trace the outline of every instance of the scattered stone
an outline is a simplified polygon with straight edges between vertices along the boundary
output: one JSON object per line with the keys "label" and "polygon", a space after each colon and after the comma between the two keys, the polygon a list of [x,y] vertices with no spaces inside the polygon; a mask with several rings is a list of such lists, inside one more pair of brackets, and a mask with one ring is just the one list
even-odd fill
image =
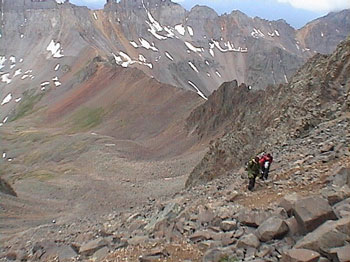
{"label": "scattered stone", "polygon": [[190,236],[189,235],[189,239],[193,242],[198,242],[211,239],[212,235],[209,231],[205,230],[206,231],[198,231],[194,233]]}
{"label": "scattered stone", "polygon": [[328,202],[323,198],[316,196],[312,196],[314,197],[309,197],[298,200],[294,205],[293,212],[298,222],[301,226],[303,231],[308,232],[312,231],[316,228],[323,223],[328,220],[336,219],[336,216]]}
{"label": "scattered stone", "polygon": [[108,247],[104,247],[100,249],[95,252],[92,256],[92,258],[93,260],[98,262],[103,260],[109,253],[109,249]]}
{"label": "scattered stone", "polygon": [[246,248],[250,247],[257,248],[260,246],[260,242],[256,235],[252,234],[245,235],[242,237],[240,239],[237,244],[237,247],[240,248]]}
{"label": "scattered stone", "polygon": [[350,198],[348,198],[340,202],[333,206],[333,209],[338,218],[342,218],[348,216],[350,216]]}
{"label": "scattered stone", "polygon": [[344,185],[348,185],[350,188],[350,168],[342,167],[340,167],[335,173],[333,177],[329,178],[332,180],[330,182],[334,185],[338,187],[342,187]]}
{"label": "scattered stone", "polygon": [[213,262],[226,261],[223,259],[228,258],[228,251],[226,250],[221,249],[217,248],[213,248],[215,249],[211,249],[206,252],[203,257],[202,262]]}
{"label": "scattered stone", "polygon": [[128,244],[134,246],[144,243],[148,242],[149,240],[150,239],[146,236],[134,236],[134,237],[128,240]]}
{"label": "scattered stone", "polygon": [[257,232],[259,239],[264,242],[274,239],[281,238],[287,234],[289,229],[285,221],[277,217],[274,216],[268,219],[258,227]]}
{"label": "scattered stone", "polygon": [[221,230],[226,231],[232,231],[236,229],[237,229],[237,222],[235,221],[222,221],[220,225]]}
{"label": "scattered stone", "polygon": [[320,254],[314,251],[305,249],[291,249],[284,253],[283,253],[281,262],[317,262],[320,257]]}
{"label": "scattered stone", "polygon": [[176,203],[168,203],[170,204],[166,205],[164,209],[154,216],[152,217],[150,223],[145,226],[145,230],[149,231],[153,231],[156,224],[163,220],[165,220],[170,219],[175,217],[180,213],[182,209],[180,205]]}
{"label": "scattered stone", "polygon": [[94,240],[93,240],[81,246],[79,250],[79,254],[87,256],[89,256],[95,253],[95,252],[103,247],[108,245],[108,242],[103,238],[99,238]]}

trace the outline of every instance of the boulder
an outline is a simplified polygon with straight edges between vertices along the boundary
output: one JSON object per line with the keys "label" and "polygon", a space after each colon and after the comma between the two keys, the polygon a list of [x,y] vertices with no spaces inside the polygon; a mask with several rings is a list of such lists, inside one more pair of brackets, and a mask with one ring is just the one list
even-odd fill
{"label": "boulder", "polygon": [[278,208],[272,211],[268,210],[269,211],[263,210],[243,210],[238,213],[237,218],[237,219],[241,224],[246,225],[250,227],[257,227],[262,224],[265,220],[274,215],[282,218],[286,217],[285,211],[281,208]]}
{"label": "boulder", "polygon": [[333,206],[333,209],[338,218],[347,217],[345,216],[350,216],[350,198],[348,198],[338,203]]}
{"label": "boulder", "polygon": [[237,244],[237,248],[250,248],[248,247],[257,248],[260,246],[260,242],[256,235],[255,236],[252,232],[251,234],[245,235],[242,237],[240,239]]}
{"label": "boulder", "polygon": [[288,215],[291,216],[293,207],[296,202],[302,198],[301,196],[296,193],[292,193],[292,194],[285,195],[280,201],[278,205],[280,207],[284,208]]}
{"label": "boulder", "polygon": [[191,235],[190,234],[189,239],[193,242],[199,242],[212,239],[213,237],[214,232],[212,232],[207,230],[203,230],[201,231],[197,231]]}
{"label": "boulder", "polygon": [[103,261],[104,258],[109,254],[109,250],[108,247],[104,247],[100,249],[95,252],[92,256],[93,261],[100,262],[98,261]]}
{"label": "boulder", "polygon": [[297,242],[294,248],[300,249],[301,248],[313,250],[323,255],[327,255],[330,249],[337,247],[340,247],[345,245],[347,241],[350,241],[350,216],[337,221],[328,221],[323,224],[314,231],[308,234]]}
{"label": "boulder", "polygon": [[346,245],[346,246],[331,249],[330,252],[329,258],[333,261],[346,262],[350,262],[350,245]]}
{"label": "boulder", "polygon": [[289,229],[288,234],[290,236],[299,236],[302,232],[302,231],[301,227],[297,221],[294,216],[292,217],[291,217],[286,220],[285,221]]}
{"label": "boulder", "polygon": [[220,224],[220,229],[224,231],[232,231],[236,229],[237,229],[237,222],[235,221],[222,221]]}
{"label": "boulder", "polygon": [[285,221],[284,222],[281,218],[274,216],[268,219],[258,227],[257,232],[257,234],[260,240],[264,242],[274,239],[281,238],[287,234],[289,229]]}
{"label": "boulder", "polygon": [[303,231],[306,233],[312,231],[316,228],[323,223],[328,220],[336,219],[336,216],[328,202],[323,198],[316,196],[312,196],[314,197],[309,197],[298,200],[295,204],[292,210],[298,222],[301,226]]}
{"label": "boulder", "polygon": [[79,250],[79,254],[87,256],[89,256],[93,254],[98,250],[108,245],[108,242],[103,238],[97,238],[97,239],[89,241],[88,243],[82,245]]}
{"label": "boulder", "polygon": [[324,198],[328,200],[329,204],[333,206],[335,204],[343,200],[348,197],[349,197],[350,191],[349,187],[347,186],[345,186],[341,188],[341,189],[333,187],[328,187],[323,189],[321,193]]}
{"label": "boulder", "polygon": [[316,262],[319,260],[320,256],[320,254],[314,251],[305,249],[291,249],[286,252],[283,253],[281,262]]}
{"label": "boulder", "polygon": [[350,168],[342,167],[340,167],[335,173],[333,177],[331,177],[331,183],[336,186],[341,187],[346,184],[347,185],[350,187]]}
{"label": "boulder", "polygon": [[199,222],[203,224],[210,223],[214,220],[215,216],[216,216],[214,212],[209,208],[201,206],[199,209],[198,220]]}
{"label": "boulder", "polygon": [[128,244],[134,246],[145,243],[149,241],[149,238],[146,236],[134,236],[134,237],[128,240]]}
{"label": "boulder", "polygon": [[214,248],[207,251],[205,253],[202,260],[204,262],[214,262],[225,261],[224,259],[229,257],[228,251],[223,249],[218,248]]}

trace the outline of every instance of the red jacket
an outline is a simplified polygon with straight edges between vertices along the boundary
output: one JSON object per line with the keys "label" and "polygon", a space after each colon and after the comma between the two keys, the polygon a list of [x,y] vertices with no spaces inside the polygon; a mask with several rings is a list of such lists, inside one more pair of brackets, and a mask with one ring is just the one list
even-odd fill
{"label": "red jacket", "polygon": [[273,157],[271,155],[269,156],[265,154],[265,155],[262,156],[259,161],[259,165],[262,167],[264,166],[265,162],[269,162],[271,164],[273,160]]}

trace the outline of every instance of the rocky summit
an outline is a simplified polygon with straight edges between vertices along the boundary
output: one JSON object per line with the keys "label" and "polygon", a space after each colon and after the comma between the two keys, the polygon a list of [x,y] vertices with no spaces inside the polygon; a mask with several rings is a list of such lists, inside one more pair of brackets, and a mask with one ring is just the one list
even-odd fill
{"label": "rocky summit", "polygon": [[[350,10],[344,10],[319,18],[296,30],[282,20],[272,21],[250,17],[239,11],[221,15],[206,6],[195,6],[189,11],[169,0],[108,0],[101,11],[73,5],[67,0],[1,0],[0,8],[0,262],[17,261],[109,261],[193,261],[213,262],[238,261],[319,261],[350,261],[350,132]],[[269,151],[274,157],[268,180],[257,179],[254,191],[247,191],[248,178],[243,166],[251,157]]]}

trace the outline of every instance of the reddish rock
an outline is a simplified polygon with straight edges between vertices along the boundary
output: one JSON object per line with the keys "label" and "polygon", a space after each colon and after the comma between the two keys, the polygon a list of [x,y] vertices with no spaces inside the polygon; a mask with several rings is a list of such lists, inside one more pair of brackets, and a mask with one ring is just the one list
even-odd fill
{"label": "reddish rock", "polygon": [[287,224],[281,219],[277,217],[273,216],[268,219],[258,227],[257,232],[259,239],[264,242],[274,239],[278,238],[282,238],[283,236],[287,234],[288,230],[289,230]]}
{"label": "reddish rock", "polygon": [[301,226],[304,232],[311,232],[323,223],[328,220],[336,219],[336,216],[328,202],[323,198],[315,196],[313,197],[309,197],[298,200],[294,205],[293,212],[298,222]]}
{"label": "reddish rock", "polygon": [[328,221],[319,227],[314,231],[308,234],[303,238],[296,243],[295,248],[303,248],[313,250],[319,252],[326,252],[332,248],[344,246],[350,239],[350,233],[349,235],[350,227],[350,216],[349,218],[345,218],[338,221]]}
{"label": "reddish rock", "polygon": [[286,251],[282,256],[282,262],[317,262],[320,256],[320,254],[314,251],[305,249],[293,249]]}

